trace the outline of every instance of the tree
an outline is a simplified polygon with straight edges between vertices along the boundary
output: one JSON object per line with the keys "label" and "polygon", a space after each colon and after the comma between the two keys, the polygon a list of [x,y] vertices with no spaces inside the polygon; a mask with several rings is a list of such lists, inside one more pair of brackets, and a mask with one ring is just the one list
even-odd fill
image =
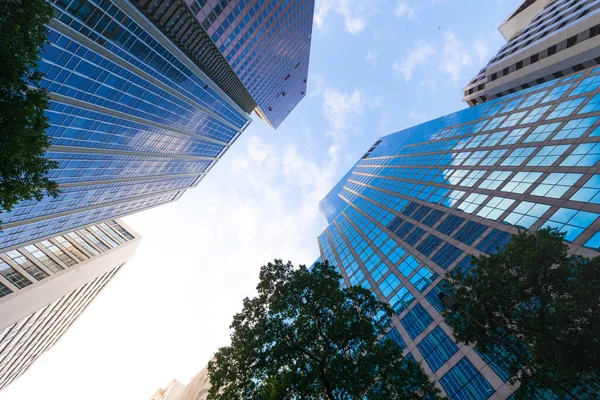
{"label": "tree", "polygon": [[291,264],[277,260],[261,268],[257,297],[243,300],[243,311],[235,315],[232,323],[231,346],[220,348],[209,366],[211,386],[208,399],[236,400],[241,399],[327,399],[331,400],[354,399],[439,399],[439,393],[415,361],[402,358],[402,350],[396,342],[390,339],[379,340],[389,328],[393,310],[386,304],[381,302],[368,290],[361,287],[339,288],[341,276],[327,263],[316,263],[309,269],[302,265],[296,269]]}
{"label": "tree", "polygon": [[[517,399],[531,399],[536,389],[548,389],[561,396],[585,398],[592,391],[600,389],[598,375],[600,368],[600,258],[588,259],[578,256],[569,256],[569,246],[563,241],[565,235],[555,229],[547,228],[532,232],[523,232],[516,234],[503,250],[494,254],[473,257],[473,269],[452,271],[447,277],[450,292],[463,309],[459,312],[445,311],[445,320],[452,328],[457,339],[466,343],[476,343],[476,347],[485,354],[502,354],[513,382],[520,381]],[[488,331],[475,323],[472,319],[481,323]]]}
{"label": "tree", "polygon": [[49,105],[48,94],[46,90],[39,87],[43,75],[36,70],[41,46],[47,41],[47,24],[52,16],[53,8],[46,0],[1,0],[0,6],[0,88],[0,208],[9,211],[21,200],[42,199],[45,194],[55,197],[59,194],[57,184],[46,177],[49,170],[58,167],[56,163],[45,158],[45,151],[51,144],[45,130],[49,127],[48,120],[44,113]]}

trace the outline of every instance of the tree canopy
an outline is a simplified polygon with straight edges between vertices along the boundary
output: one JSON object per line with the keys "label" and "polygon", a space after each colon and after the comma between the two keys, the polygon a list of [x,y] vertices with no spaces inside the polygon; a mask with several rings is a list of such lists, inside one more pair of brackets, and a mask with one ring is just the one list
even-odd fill
{"label": "tree canopy", "polygon": [[[445,313],[446,322],[452,327],[455,337],[462,342],[473,343],[484,354],[501,354],[511,380],[521,382],[516,398],[531,399],[536,391],[543,389],[552,390],[556,395],[588,399],[589,394],[600,389],[598,375],[600,366],[600,258],[589,259],[569,255],[569,247],[563,240],[565,235],[554,229],[547,228],[533,232],[519,232],[503,250],[495,254],[473,257],[473,269],[452,271],[447,278],[451,294],[461,306],[462,311]],[[469,314],[487,328],[489,333],[465,314]]]}
{"label": "tree canopy", "polygon": [[49,105],[48,94],[46,90],[39,87],[43,75],[36,70],[41,47],[47,40],[47,25],[52,15],[52,6],[44,0],[1,0],[0,5],[0,90],[0,168],[0,209],[10,211],[15,204],[22,200],[40,199],[46,194],[53,196],[58,194],[58,185],[45,176],[57,164],[45,158],[45,152],[50,144],[46,131],[49,125],[45,112]]}
{"label": "tree canopy", "polygon": [[243,300],[243,311],[235,315],[232,323],[231,346],[220,348],[209,365],[211,387],[208,399],[236,400],[241,399],[326,399],[330,400],[355,399],[439,399],[439,393],[417,363],[410,359],[403,359],[401,347],[391,339],[380,340],[389,328],[393,311],[386,303],[382,303],[368,290],[361,287],[340,288],[340,275],[327,263],[315,263],[310,269],[302,265],[295,269],[290,262],[275,261],[261,268],[257,297]]}

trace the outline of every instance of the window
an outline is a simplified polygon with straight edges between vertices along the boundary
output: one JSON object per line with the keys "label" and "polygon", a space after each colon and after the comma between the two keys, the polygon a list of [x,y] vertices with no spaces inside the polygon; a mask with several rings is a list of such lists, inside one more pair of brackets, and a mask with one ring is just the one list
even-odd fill
{"label": "window", "polygon": [[372,277],[375,282],[378,282],[389,270],[385,263],[381,263],[371,274]]}
{"label": "window", "polygon": [[571,145],[558,145],[556,146],[548,146],[542,147],[538,153],[527,163],[527,166],[549,166],[553,164]]}
{"label": "window", "polygon": [[540,100],[541,98],[545,96],[548,91],[546,90],[530,95],[523,103],[519,108],[520,109],[536,105]]}
{"label": "window", "polygon": [[441,314],[446,308],[439,299],[439,294],[446,291],[446,285],[447,285],[445,281],[441,281],[437,285],[430,290],[425,296],[429,303]]}
{"label": "window", "polygon": [[398,268],[401,273],[406,277],[408,277],[419,265],[419,261],[415,258],[410,255],[406,257],[406,259],[402,261]]}
{"label": "window", "polygon": [[14,269],[8,264],[0,259],[0,274],[1,274],[14,285],[19,288],[23,288],[31,284],[31,282],[21,274]]}
{"label": "window", "polygon": [[394,310],[396,314],[400,314],[414,301],[414,297],[410,291],[405,287],[403,286],[390,298],[389,303]]}
{"label": "window", "polygon": [[440,224],[437,229],[440,232],[444,234],[449,235],[461,224],[464,222],[464,218],[459,217],[454,215],[448,215],[446,219],[440,223]]}
{"label": "window", "polygon": [[379,288],[382,293],[386,298],[400,285],[400,281],[396,275],[392,273],[379,285]]}
{"label": "window", "polygon": [[392,340],[396,342],[402,349],[406,349],[406,345],[400,334],[396,328],[392,327],[385,336],[383,340]]}
{"label": "window", "polygon": [[503,150],[495,150],[491,151],[489,155],[479,164],[482,166],[490,166],[495,165],[498,161],[507,151],[506,149],[501,149]]}
{"label": "window", "polygon": [[550,227],[557,228],[558,230],[566,232],[565,240],[572,242],[587,228],[596,220],[599,214],[571,209],[565,208],[560,208],[542,227]]}
{"label": "window", "polygon": [[567,48],[569,48],[573,46],[577,43],[578,39],[577,35],[575,35],[568,38],[567,39]]}
{"label": "window", "polygon": [[594,166],[600,157],[600,143],[585,143],[576,147],[566,158],[560,165],[563,166]]}
{"label": "window", "polygon": [[472,193],[457,207],[467,213],[471,213],[475,211],[483,201],[485,201],[489,196],[483,194]]}
{"label": "window", "polygon": [[[559,104],[550,114],[546,119],[552,119],[556,118],[565,117],[571,115],[574,110],[582,104],[585,98],[579,98],[571,100],[565,101]],[[590,112],[592,111],[586,111],[585,112],[583,108],[580,113]]]}
{"label": "window", "polygon": [[463,252],[462,250],[449,243],[447,243],[432,257],[432,261],[439,265],[442,269],[447,269]]}
{"label": "window", "polygon": [[12,293],[12,290],[11,290],[6,286],[4,284],[0,283],[0,298],[4,297]]}
{"label": "window", "polygon": [[[600,95],[595,95],[579,112],[578,114],[581,114],[593,112],[600,110]],[[585,98],[580,99],[584,101]]]}
{"label": "window", "polygon": [[503,191],[522,194],[543,174],[539,172],[517,172],[510,180],[501,190]]}
{"label": "window", "polygon": [[42,280],[49,276],[47,273],[43,271],[26,257],[17,250],[12,250],[4,253],[9,257],[37,280]]}
{"label": "window", "polygon": [[588,118],[569,121],[554,137],[553,140],[570,139],[581,137],[586,131],[589,128],[597,121],[597,117]]}
{"label": "window", "polygon": [[524,139],[524,143],[544,141],[560,126],[560,123],[553,123],[551,124],[539,125]]}
{"label": "window", "polygon": [[483,130],[485,131],[488,130],[492,130],[497,128],[506,118],[506,116],[502,116],[493,119],[487,124]]}
{"label": "window", "polygon": [[43,252],[34,245],[29,245],[24,248],[26,250],[41,263],[55,273],[56,273],[61,271],[65,269],[62,267],[49,257]]}
{"label": "window", "polygon": [[507,158],[502,161],[501,165],[506,166],[516,166],[520,165],[532,154],[536,147],[528,147],[526,148],[518,148],[513,151]]}
{"label": "window", "polygon": [[418,227],[415,227],[411,233],[405,238],[406,243],[407,243],[412,246],[414,246],[418,240],[422,237],[425,232],[424,230]]}
{"label": "window", "polygon": [[507,178],[512,174],[512,171],[493,171],[484,181],[479,184],[479,188],[484,189],[494,190],[498,188],[502,183]]}
{"label": "window", "polygon": [[489,152],[490,151],[476,151],[464,162],[464,166],[465,165],[473,166],[478,164]]}
{"label": "window", "polygon": [[75,260],[65,253],[55,245],[48,240],[44,240],[39,244],[51,252],[64,263],[69,267],[76,264],[77,263]]}
{"label": "window", "polygon": [[465,186],[470,187],[474,185],[487,171],[483,170],[474,170],[470,172],[470,173],[460,184],[461,186]]}
{"label": "window", "polygon": [[401,322],[408,334],[413,340],[430,325],[433,321],[433,319],[420,303],[417,303],[401,320]]}
{"label": "window", "polygon": [[503,198],[504,197],[494,197],[488,201],[488,203],[476,214],[479,216],[490,219],[496,219],[500,217],[515,201],[515,200]]}
{"label": "window", "polygon": [[597,204],[600,204],[600,175],[594,175],[569,199],[571,200],[585,202],[589,202]]}
{"label": "window", "polygon": [[484,147],[494,146],[497,145],[500,140],[507,134],[507,131],[499,131],[501,132],[496,132],[489,135],[487,139],[483,144],[483,148]]}
{"label": "window", "polygon": [[551,106],[544,106],[535,109],[530,112],[521,122],[521,124],[525,124],[529,123],[536,122],[543,116],[545,112],[549,110]]}
{"label": "window", "polygon": [[434,373],[455,354],[458,348],[440,326],[438,326],[430,332],[417,346],[419,350]]}
{"label": "window", "polygon": [[431,285],[438,275],[432,271],[432,270],[425,266],[422,266],[417,272],[410,280],[410,282],[418,291],[422,293],[425,289]]}
{"label": "window", "polygon": [[550,173],[543,182],[536,187],[531,194],[539,196],[554,198],[560,198],[565,193],[583,176],[582,174],[566,173]]}
{"label": "window", "polygon": [[456,233],[453,235],[455,239],[470,246],[487,228],[487,226],[481,224],[473,221],[469,221]]}
{"label": "window", "polygon": [[520,226],[526,228],[530,228],[550,207],[549,205],[527,202],[522,202],[503,220],[506,222],[516,226]]}
{"label": "window", "polygon": [[500,127],[503,128],[507,127],[511,127],[517,124],[521,119],[523,117],[527,114],[527,111],[522,111],[522,112],[511,114],[508,118]]}
{"label": "window", "polygon": [[503,140],[501,144],[504,145],[513,144],[517,142],[530,128],[519,128],[512,131],[511,131],[507,137]]}
{"label": "window", "polygon": [[600,85],[600,74],[592,77],[587,78],[581,81],[577,87],[572,91],[571,96],[590,92],[596,90]]}
{"label": "window", "polygon": [[429,256],[438,246],[442,241],[442,240],[437,237],[433,235],[428,235],[421,243],[417,248],[417,250],[426,256]]}
{"label": "window", "polygon": [[571,83],[556,87],[543,99],[542,103],[544,103],[556,100],[562,97],[565,92],[572,86],[572,83]]}
{"label": "window", "polygon": [[476,369],[466,357],[463,357],[453,368],[440,379],[440,383],[451,399],[458,399],[483,400],[488,398],[494,393],[494,389]]}

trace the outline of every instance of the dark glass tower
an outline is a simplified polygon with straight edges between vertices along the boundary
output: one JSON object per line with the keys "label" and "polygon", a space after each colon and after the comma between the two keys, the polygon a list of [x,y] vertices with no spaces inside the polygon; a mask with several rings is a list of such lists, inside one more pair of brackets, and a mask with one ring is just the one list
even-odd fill
{"label": "dark glass tower", "polygon": [[319,238],[321,256],[340,268],[345,284],[369,288],[384,301],[388,301],[397,313],[390,333],[442,388],[451,399],[506,399],[515,391],[500,354],[479,354],[473,347],[455,342],[441,315],[443,308],[438,299],[443,276],[447,271],[460,266],[469,267],[472,255],[493,252],[504,246],[519,229],[536,230],[543,227],[555,227],[566,232],[566,239],[573,253],[589,257],[597,255],[600,246],[600,67],[555,80],[433,120],[379,139],[320,204],[330,225]]}
{"label": "dark glass tower", "polygon": [[191,10],[232,68],[255,102],[257,114],[276,129],[305,95],[307,86],[309,57],[313,20],[314,0],[185,0]]}
{"label": "dark glass tower", "polygon": [[[250,122],[249,116],[194,62],[139,11],[125,0],[52,0],[56,16],[50,23],[49,44],[44,48],[39,68],[46,74],[42,84],[51,92],[51,104],[47,113],[51,126],[48,130],[52,144],[47,155],[60,165],[48,175],[59,183],[62,192],[59,198],[21,202],[10,212],[0,213],[4,231],[0,232],[0,249],[146,209],[176,200],[190,187],[194,187],[222,156]],[[236,77],[229,68],[230,79]]]}

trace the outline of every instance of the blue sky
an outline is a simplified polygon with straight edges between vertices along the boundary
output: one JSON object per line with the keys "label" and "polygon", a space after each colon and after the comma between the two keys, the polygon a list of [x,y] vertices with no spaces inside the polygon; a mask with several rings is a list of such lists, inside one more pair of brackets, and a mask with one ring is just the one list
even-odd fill
{"label": "blue sky", "polygon": [[254,121],[202,183],[178,202],[127,218],[126,222],[144,237],[137,253],[57,345],[45,355],[26,374],[2,393],[2,400],[46,398],[67,400],[124,399],[144,399],[174,378],[186,382],[201,369],[218,347],[227,344],[231,315],[240,310],[243,297],[253,295],[260,266],[276,257],[310,265],[318,256],[317,237],[327,225],[319,213],[318,202],[379,137],[465,107],[461,90],[504,42],[496,28],[521,1],[515,0],[317,0],[310,62],[308,95],[276,131],[255,117]]}

